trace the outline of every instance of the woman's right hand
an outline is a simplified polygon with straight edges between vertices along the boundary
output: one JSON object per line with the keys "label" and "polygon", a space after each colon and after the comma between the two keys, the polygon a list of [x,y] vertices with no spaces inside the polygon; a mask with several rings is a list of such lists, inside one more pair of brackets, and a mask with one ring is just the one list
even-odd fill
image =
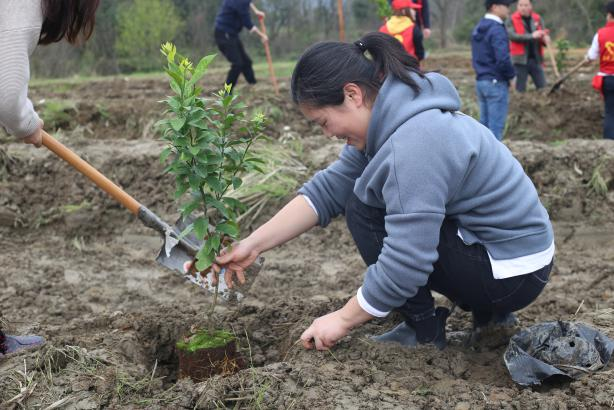
{"label": "woman's right hand", "polygon": [[31,144],[38,148],[42,146],[42,132],[44,124],[42,120],[41,120],[39,124],[39,127],[31,134],[23,138],[23,142],[27,144]]}
{"label": "woman's right hand", "polygon": [[223,267],[225,270],[224,276],[226,284],[229,288],[233,288],[234,284],[235,275],[240,284],[244,284],[246,280],[245,276],[245,272],[248,267],[254,263],[261,252],[252,244],[248,237],[244,240],[234,244],[229,248],[224,249],[217,258],[213,266],[214,271],[219,274]]}

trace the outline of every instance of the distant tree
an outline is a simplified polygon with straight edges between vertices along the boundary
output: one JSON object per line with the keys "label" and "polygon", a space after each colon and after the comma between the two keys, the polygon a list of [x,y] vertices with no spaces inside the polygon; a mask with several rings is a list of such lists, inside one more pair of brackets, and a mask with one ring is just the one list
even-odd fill
{"label": "distant tree", "polygon": [[159,65],[159,52],[160,44],[167,41],[174,41],[183,26],[183,23],[176,8],[171,0],[132,0],[119,5],[117,15],[117,36],[115,47],[119,63],[121,68],[131,70],[147,70],[156,69]]}

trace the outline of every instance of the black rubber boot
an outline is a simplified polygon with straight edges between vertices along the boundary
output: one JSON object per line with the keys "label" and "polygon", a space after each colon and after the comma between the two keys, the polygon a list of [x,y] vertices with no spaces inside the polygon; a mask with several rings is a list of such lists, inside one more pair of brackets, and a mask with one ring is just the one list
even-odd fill
{"label": "black rubber boot", "polygon": [[437,307],[434,312],[433,316],[427,318],[419,321],[406,321],[402,322],[390,331],[378,336],[373,336],[372,339],[379,342],[390,343],[397,343],[407,347],[415,347],[421,344],[434,344],[438,349],[442,350],[447,346],[446,337],[445,325],[450,312],[447,308],[441,307]]}

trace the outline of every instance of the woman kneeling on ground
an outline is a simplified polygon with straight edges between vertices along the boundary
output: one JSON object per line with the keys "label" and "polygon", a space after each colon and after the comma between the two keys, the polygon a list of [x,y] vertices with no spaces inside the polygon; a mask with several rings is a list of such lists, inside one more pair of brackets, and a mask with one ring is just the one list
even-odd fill
{"label": "woman kneeling on ground", "polygon": [[245,281],[244,272],[260,253],[286,242],[318,224],[324,227],[336,216],[345,214],[347,224],[367,268],[363,284],[343,308],[316,319],[301,337],[306,348],[328,349],[354,328],[376,317],[383,317],[398,309],[405,321],[376,339],[411,346],[430,343],[442,349],[446,346],[445,323],[450,310],[442,307],[435,308],[432,289],[444,295],[461,308],[472,312],[474,331],[493,323],[509,323],[515,320],[512,313],[531,304],[545,287],[553,264],[554,240],[551,224],[534,186],[510,151],[477,121],[459,112],[460,100],[456,90],[448,79],[436,73],[423,74],[419,69],[417,60],[407,54],[396,39],[381,33],[371,33],[355,43],[323,42],[310,47],[300,58],[292,76],[292,96],[306,117],[319,124],[327,135],[345,140],[346,144],[338,160],[316,175],[300,189],[298,195],[266,223],[219,257],[215,268],[226,267],[226,283],[232,285],[235,273],[239,282]]}

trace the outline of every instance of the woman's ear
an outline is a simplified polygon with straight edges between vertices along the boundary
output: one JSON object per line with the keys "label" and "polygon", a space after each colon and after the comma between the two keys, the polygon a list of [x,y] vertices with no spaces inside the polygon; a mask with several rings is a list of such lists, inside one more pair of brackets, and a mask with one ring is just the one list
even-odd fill
{"label": "woman's ear", "polygon": [[354,83],[348,83],[343,88],[346,101],[350,103],[358,108],[365,105],[365,95],[361,87]]}

